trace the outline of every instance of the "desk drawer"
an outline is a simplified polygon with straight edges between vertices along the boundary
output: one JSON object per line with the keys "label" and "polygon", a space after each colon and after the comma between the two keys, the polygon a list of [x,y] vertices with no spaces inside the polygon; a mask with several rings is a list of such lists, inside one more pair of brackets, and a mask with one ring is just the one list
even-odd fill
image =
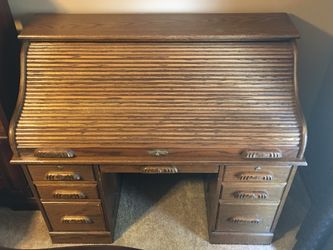
{"label": "desk drawer", "polygon": [[265,205],[249,204],[244,205],[232,204],[222,204],[220,205],[219,216],[217,223],[217,231],[248,232],[269,232],[278,206],[278,204],[274,205],[270,204]]}
{"label": "desk drawer", "polygon": [[232,202],[249,203],[249,202],[253,203],[272,202],[279,202],[283,193],[285,185],[284,183],[271,184],[251,183],[234,183],[226,182],[222,183],[223,189],[222,187],[221,199]]}
{"label": "desk drawer", "polygon": [[88,181],[95,180],[92,168],[92,166],[88,165],[29,165],[28,168],[31,176],[34,181]]}
{"label": "desk drawer", "polygon": [[166,174],[189,173],[217,173],[219,168],[218,164],[205,163],[199,164],[175,164],[169,163],[171,164],[157,164],[135,165],[112,165],[108,164],[100,166],[102,172],[109,173],[133,173],[154,174]]}
{"label": "desk drawer", "polygon": [[224,182],[250,182],[271,183],[286,183],[289,176],[291,166],[265,166],[259,165],[257,166],[228,166],[226,167],[223,179]]}
{"label": "desk drawer", "polygon": [[45,200],[49,199],[53,200],[54,199],[77,201],[88,199],[99,199],[97,188],[97,183],[79,183],[81,184],[71,183],[62,184],[54,183],[34,183],[37,188],[40,198]]}
{"label": "desk drawer", "polygon": [[106,229],[102,210],[101,203],[99,202],[42,202],[46,212],[47,216],[54,231],[103,231]]}

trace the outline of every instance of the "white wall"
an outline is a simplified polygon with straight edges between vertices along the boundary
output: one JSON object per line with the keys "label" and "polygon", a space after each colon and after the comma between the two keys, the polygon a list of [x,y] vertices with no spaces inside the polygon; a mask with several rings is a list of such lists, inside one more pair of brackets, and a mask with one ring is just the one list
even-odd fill
{"label": "white wall", "polygon": [[9,0],[12,11],[17,18],[23,15],[43,12],[50,13],[119,13],[178,12],[178,13],[195,12],[287,12],[293,15],[293,20],[301,32],[302,38],[299,43],[300,53],[300,88],[302,104],[307,117],[309,117],[311,110],[321,86],[324,80],[328,65],[331,60],[333,53],[333,0]]}

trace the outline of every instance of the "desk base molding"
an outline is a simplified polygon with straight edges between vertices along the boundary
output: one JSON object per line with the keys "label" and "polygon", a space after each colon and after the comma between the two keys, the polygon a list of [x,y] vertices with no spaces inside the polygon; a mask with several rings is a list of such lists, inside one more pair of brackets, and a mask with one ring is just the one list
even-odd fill
{"label": "desk base molding", "polygon": [[49,234],[51,238],[53,244],[59,243],[60,244],[85,243],[92,244],[96,244],[97,241],[99,244],[108,243],[112,243],[113,241],[111,232],[50,232]]}
{"label": "desk base molding", "polygon": [[273,233],[249,233],[229,232],[212,232],[209,239],[210,243],[215,244],[244,244],[267,245],[271,244],[273,237]]}

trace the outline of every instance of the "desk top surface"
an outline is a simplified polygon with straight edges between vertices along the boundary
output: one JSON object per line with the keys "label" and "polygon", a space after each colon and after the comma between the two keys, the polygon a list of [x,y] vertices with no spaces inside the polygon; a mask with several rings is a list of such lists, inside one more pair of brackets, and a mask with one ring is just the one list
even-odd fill
{"label": "desk top surface", "polygon": [[298,38],[299,34],[288,15],[284,13],[254,13],[242,14],[237,14],[67,14],[39,15],[35,17],[31,23],[27,25],[19,36],[21,39],[42,40],[92,40],[133,41],[145,40],[146,41],[235,41],[280,40]]}

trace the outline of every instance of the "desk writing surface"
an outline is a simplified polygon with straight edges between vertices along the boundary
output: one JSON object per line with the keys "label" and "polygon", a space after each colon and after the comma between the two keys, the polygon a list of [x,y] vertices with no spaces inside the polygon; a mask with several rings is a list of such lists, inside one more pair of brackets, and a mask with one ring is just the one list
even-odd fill
{"label": "desk writing surface", "polygon": [[295,27],[291,22],[287,14],[281,13],[250,13],[248,14],[144,14],[108,14],[104,15],[80,14],[41,15],[36,17],[32,22],[25,27],[19,37],[23,39],[48,40],[61,40],[65,39],[74,40],[106,40],[117,41],[121,40],[134,41],[165,41],[169,40],[182,41],[230,41],[253,40],[279,40],[297,38],[299,34]]}

